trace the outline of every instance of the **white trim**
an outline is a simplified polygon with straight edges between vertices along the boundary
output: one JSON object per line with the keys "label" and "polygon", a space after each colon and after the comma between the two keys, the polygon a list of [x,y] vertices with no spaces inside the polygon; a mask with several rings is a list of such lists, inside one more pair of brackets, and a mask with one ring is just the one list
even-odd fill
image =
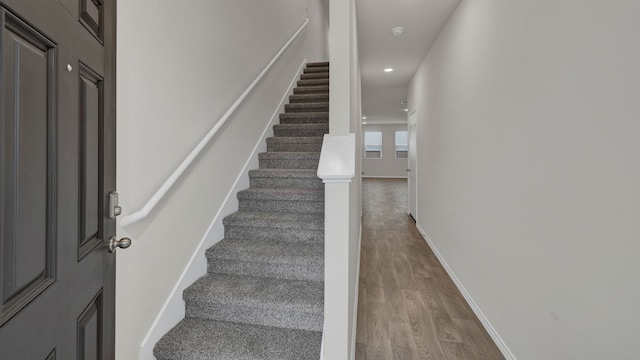
{"label": "white trim", "polygon": [[[356,352],[357,329],[358,315],[359,293],[360,269],[361,250],[362,234],[362,226],[360,226],[360,229],[358,245],[357,267],[356,278],[356,283],[354,295],[354,301],[353,308],[351,348],[350,360],[355,360]],[[324,325],[323,330],[321,348],[321,352],[320,359],[325,360],[324,353]]]}
{"label": "white trim", "polygon": [[473,299],[469,292],[464,287],[451,268],[447,263],[442,255],[420,225],[416,223],[417,228],[425,240],[427,244],[436,256],[443,267],[473,311],[507,360],[517,360],[515,356],[511,351],[479,307]]}
{"label": "white trim", "polygon": [[321,343],[321,347],[320,360],[324,360],[325,358],[325,332],[324,323],[323,325],[323,329]]}
{"label": "white trim", "polygon": [[226,122],[254,88],[257,84],[271,68],[289,46],[305,28],[309,22],[309,19],[305,19],[304,23],[300,27],[278,52],[261,72],[248,87],[215,124],[211,130],[206,134],[196,146],[140,210],[123,217],[119,224],[120,227],[126,227],[142,220],[147,217],[150,213],[176,182],[219,130]]}
{"label": "white trim", "polygon": [[380,178],[397,179],[407,179],[407,176],[385,176],[367,175],[362,175],[362,178]]}
{"label": "white trim", "polygon": [[411,183],[410,174],[408,170],[407,175],[408,184],[407,193],[407,214],[411,216],[417,224],[418,216],[419,183],[419,179],[418,166],[419,168],[418,157],[419,153],[418,148],[418,135],[417,131],[418,127],[417,110],[418,109],[414,109],[407,114],[407,127],[409,147],[408,151],[407,164],[407,169],[410,169],[412,155],[410,151],[411,143],[411,132],[409,120],[409,117],[416,114],[415,131],[415,143],[413,155],[415,158],[415,169],[412,169],[409,171],[415,173],[415,196],[414,200],[415,206],[415,214],[411,214],[411,199],[410,201],[411,193]]}
{"label": "white trim", "polygon": [[361,243],[362,241],[362,222],[360,222],[360,228],[358,245],[357,247],[358,251],[357,262],[356,283],[354,296],[353,315],[352,331],[350,360],[355,360],[356,350],[357,331],[358,311],[359,294],[360,270]]}
{"label": "white trim", "polygon": [[150,328],[141,345],[140,354],[140,360],[153,359],[153,349],[158,340],[185,317],[185,303],[182,297],[183,291],[195,281],[207,273],[207,262],[205,251],[223,238],[224,232],[223,218],[228,215],[238,210],[237,192],[249,187],[248,171],[259,167],[258,153],[266,151],[266,138],[272,136],[272,127],[279,119],[279,114],[284,111],[284,106],[308,60],[304,59],[298,70],[295,74],[287,90],[264,130],[260,138],[235,181],[234,185],[226,197],[221,207],[213,219],[195,251],[191,257],[180,277]]}
{"label": "white trim", "polygon": [[322,179],[324,183],[333,182],[333,183],[350,182],[355,175],[355,133],[350,133],[352,134],[341,136],[326,134],[324,136],[317,173],[317,176]]}
{"label": "white trim", "polygon": [[362,124],[363,126],[388,125],[406,125],[408,121],[404,120],[400,120],[376,121],[374,120],[372,121],[368,119],[367,120],[363,122],[366,122],[366,124]]}
{"label": "white trim", "polygon": [[348,335],[351,331],[349,313],[352,309],[350,301],[351,288],[350,269],[352,252],[350,254],[351,242],[358,239],[350,239],[350,206],[357,206],[361,204],[350,204],[344,207],[345,201],[350,202],[350,183],[325,183],[325,214],[324,287],[324,312],[325,356],[328,360],[349,359],[351,340]]}

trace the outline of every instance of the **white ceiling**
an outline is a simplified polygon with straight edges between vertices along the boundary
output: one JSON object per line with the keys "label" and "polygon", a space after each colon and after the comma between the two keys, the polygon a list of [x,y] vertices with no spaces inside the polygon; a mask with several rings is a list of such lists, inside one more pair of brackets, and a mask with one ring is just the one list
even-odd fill
{"label": "white ceiling", "polygon": [[[407,113],[403,110],[407,107],[400,102],[406,100],[409,82],[442,28],[461,0],[356,0],[357,11],[358,35],[362,82],[362,111],[367,123],[383,123],[406,122]],[[392,36],[391,29],[398,26],[405,28],[401,36]],[[388,67],[394,68],[394,72],[386,73],[382,70]]]}

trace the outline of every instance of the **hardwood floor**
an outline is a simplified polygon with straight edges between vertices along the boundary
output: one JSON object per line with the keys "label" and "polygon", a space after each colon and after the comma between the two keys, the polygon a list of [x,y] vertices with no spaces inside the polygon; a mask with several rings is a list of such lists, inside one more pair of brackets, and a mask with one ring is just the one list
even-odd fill
{"label": "hardwood floor", "polygon": [[403,179],[369,179],[363,179],[363,223],[359,289],[358,318],[356,341],[356,360],[422,359],[447,360],[458,359],[473,360],[480,359],[495,360],[504,358],[420,234],[411,218],[406,214],[407,204],[407,181]]}

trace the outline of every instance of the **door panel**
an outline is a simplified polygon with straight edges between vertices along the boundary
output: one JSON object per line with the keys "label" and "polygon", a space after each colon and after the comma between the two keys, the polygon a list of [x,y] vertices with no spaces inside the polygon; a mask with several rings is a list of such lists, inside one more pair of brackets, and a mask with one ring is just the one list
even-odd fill
{"label": "door panel", "polygon": [[101,77],[81,63],[78,69],[79,79],[79,144],[80,205],[79,222],[80,227],[79,244],[79,259],[100,244],[99,231],[101,200],[99,195],[100,161],[99,147],[101,143],[102,109],[103,94]]}
{"label": "door panel", "polygon": [[[114,359],[115,256],[107,251],[105,240],[115,235],[115,220],[107,217],[107,194],[115,189],[115,2],[90,0],[1,0],[0,95],[0,257],[0,359]],[[95,20],[93,25],[87,19]]]}
{"label": "door panel", "polygon": [[103,0],[80,0],[80,16],[82,24],[91,32],[91,34],[99,40],[102,41],[103,37]]}
{"label": "door panel", "polygon": [[54,247],[54,237],[50,230],[53,226],[52,219],[54,200],[48,196],[52,193],[54,174],[48,163],[55,161],[54,154],[49,148],[49,144],[55,143],[53,128],[54,118],[49,105],[55,101],[53,92],[54,58],[53,43],[38,34],[31,28],[11,14],[2,13],[2,51],[4,60],[2,68],[2,114],[4,119],[0,128],[2,146],[0,150],[2,161],[1,171],[0,207],[2,263],[0,324],[3,324],[34,299],[53,281]]}
{"label": "door panel", "polygon": [[102,340],[101,342],[102,320],[102,313],[103,309],[102,304],[102,292],[93,299],[89,305],[80,316],[78,320],[78,360],[95,360],[100,359]]}

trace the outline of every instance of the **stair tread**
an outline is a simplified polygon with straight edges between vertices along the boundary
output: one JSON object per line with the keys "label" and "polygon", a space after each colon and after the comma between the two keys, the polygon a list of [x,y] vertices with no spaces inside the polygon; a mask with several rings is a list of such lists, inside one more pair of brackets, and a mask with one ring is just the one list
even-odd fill
{"label": "stair tread", "polygon": [[280,119],[285,118],[318,118],[327,117],[329,116],[329,112],[294,112],[292,113],[282,113],[279,115]]}
{"label": "stair tread", "polygon": [[330,70],[329,66],[320,66],[316,67],[309,67],[304,69],[303,72],[306,74],[312,73],[316,73],[329,72]]}
{"label": "stair tread", "polygon": [[285,104],[285,107],[290,108],[296,108],[317,107],[326,107],[330,106],[328,101],[324,101],[322,102],[309,102],[307,103],[303,102],[299,102],[295,103]]}
{"label": "stair tread", "polygon": [[154,349],[154,354],[158,360],[180,359],[201,360],[219,359],[252,360],[258,359],[269,360],[284,360],[315,359],[320,357],[320,351],[322,336],[321,332],[272,327],[193,318],[186,318],[164,336]]}
{"label": "stair tread", "polygon": [[267,160],[276,159],[274,160],[283,159],[320,159],[320,152],[264,152],[258,154],[260,160]]}
{"label": "stair tread", "polygon": [[[301,122],[297,123],[284,123],[273,125],[274,137],[322,137],[329,132],[329,122],[323,122],[319,123],[317,122]],[[305,151],[320,151],[321,147],[316,149],[309,149]],[[297,151],[301,149],[296,149]]]}
{"label": "stair tread", "polygon": [[305,124],[276,124],[275,123],[274,128],[291,129],[321,129],[328,128],[328,124],[326,123],[307,123]]}
{"label": "stair tread", "polygon": [[238,192],[237,198],[241,200],[245,199],[254,200],[270,200],[293,201],[324,201],[324,190],[310,189],[294,189],[262,188],[250,188]]}
{"label": "stair tread", "polygon": [[330,90],[328,85],[320,85],[318,86],[310,86],[298,87],[294,88],[293,93],[296,94],[322,94],[329,93],[329,89]]}
{"label": "stair tread", "polygon": [[324,244],[320,243],[295,243],[279,241],[266,241],[255,239],[251,240],[237,239],[224,239],[206,251],[207,258],[211,260],[230,260],[246,262],[280,264],[316,265],[321,267],[324,260]]}
{"label": "stair tread", "polygon": [[303,137],[286,137],[283,136],[279,137],[270,137],[266,139],[267,143],[292,143],[290,144],[306,143],[304,144],[310,143],[321,144],[323,141],[323,137],[315,137],[311,136]]}
{"label": "stair tread", "polygon": [[306,65],[307,68],[314,67],[329,67],[330,65],[330,63],[325,61],[326,62],[308,62]]}
{"label": "stair tread", "polygon": [[318,331],[322,330],[323,312],[323,281],[316,281],[267,277],[260,273],[256,274],[213,273],[206,275],[198,280],[184,291],[184,299],[186,303],[186,316],[214,320],[239,322],[251,324]]}
{"label": "stair tread", "polygon": [[310,73],[305,73],[300,76],[300,79],[306,80],[307,79],[329,79],[329,72],[308,72]]}
{"label": "stair tread", "polygon": [[[305,103],[306,102],[301,102],[290,104],[284,104],[293,107],[308,106],[306,105],[313,106],[320,106],[324,105],[325,106],[329,106],[329,101],[313,101],[315,102],[311,102]],[[290,95],[293,96],[299,96],[297,95]],[[316,94],[314,95],[319,95],[317,94]]]}
{"label": "stair tread", "polygon": [[299,80],[296,84],[300,87],[308,86],[312,86],[329,85],[329,79],[310,79],[308,80]]}
{"label": "stair tread", "polygon": [[290,178],[317,178],[317,170],[311,169],[255,169],[249,171],[249,177],[262,177],[277,178],[281,177]]}
{"label": "stair tread", "polygon": [[240,225],[256,227],[288,228],[295,229],[311,229],[324,230],[324,214],[308,214],[286,213],[258,212],[238,211],[225,217],[223,220],[224,225]]}
{"label": "stair tread", "polygon": [[323,102],[327,102],[329,99],[329,94],[327,93],[313,94],[314,93],[310,94],[298,94],[290,95],[289,99],[291,104],[292,103],[304,103]]}
{"label": "stair tread", "polygon": [[[316,136],[321,134],[319,133],[314,134],[304,133],[299,133],[288,131],[292,128],[274,128],[274,137],[270,137],[266,139],[267,147],[267,152],[320,152],[322,148],[323,136]],[[328,129],[322,127],[322,134]],[[283,129],[284,129],[290,133],[280,131]],[[298,136],[303,134],[308,136]]]}
{"label": "stair tread", "polygon": [[311,124],[315,123],[318,124],[327,124],[329,121],[329,112],[291,112],[289,113],[283,113],[279,115],[280,124]]}
{"label": "stair tread", "polygon": [[329,109],[329,102],[293,102],[295,103],[285,104],[285,113],[306,112],[327,112]]}
{"label": "stair tread", "polygon": [[277,308],[290,311],[318,313],[323,311],[323,282],[295,280],[224,274],[209,274],[195,281],[183,294],[186,301],[211,302],[220,305],[231,305],[235,307],[247,306],[252,308],[271,309]]}

